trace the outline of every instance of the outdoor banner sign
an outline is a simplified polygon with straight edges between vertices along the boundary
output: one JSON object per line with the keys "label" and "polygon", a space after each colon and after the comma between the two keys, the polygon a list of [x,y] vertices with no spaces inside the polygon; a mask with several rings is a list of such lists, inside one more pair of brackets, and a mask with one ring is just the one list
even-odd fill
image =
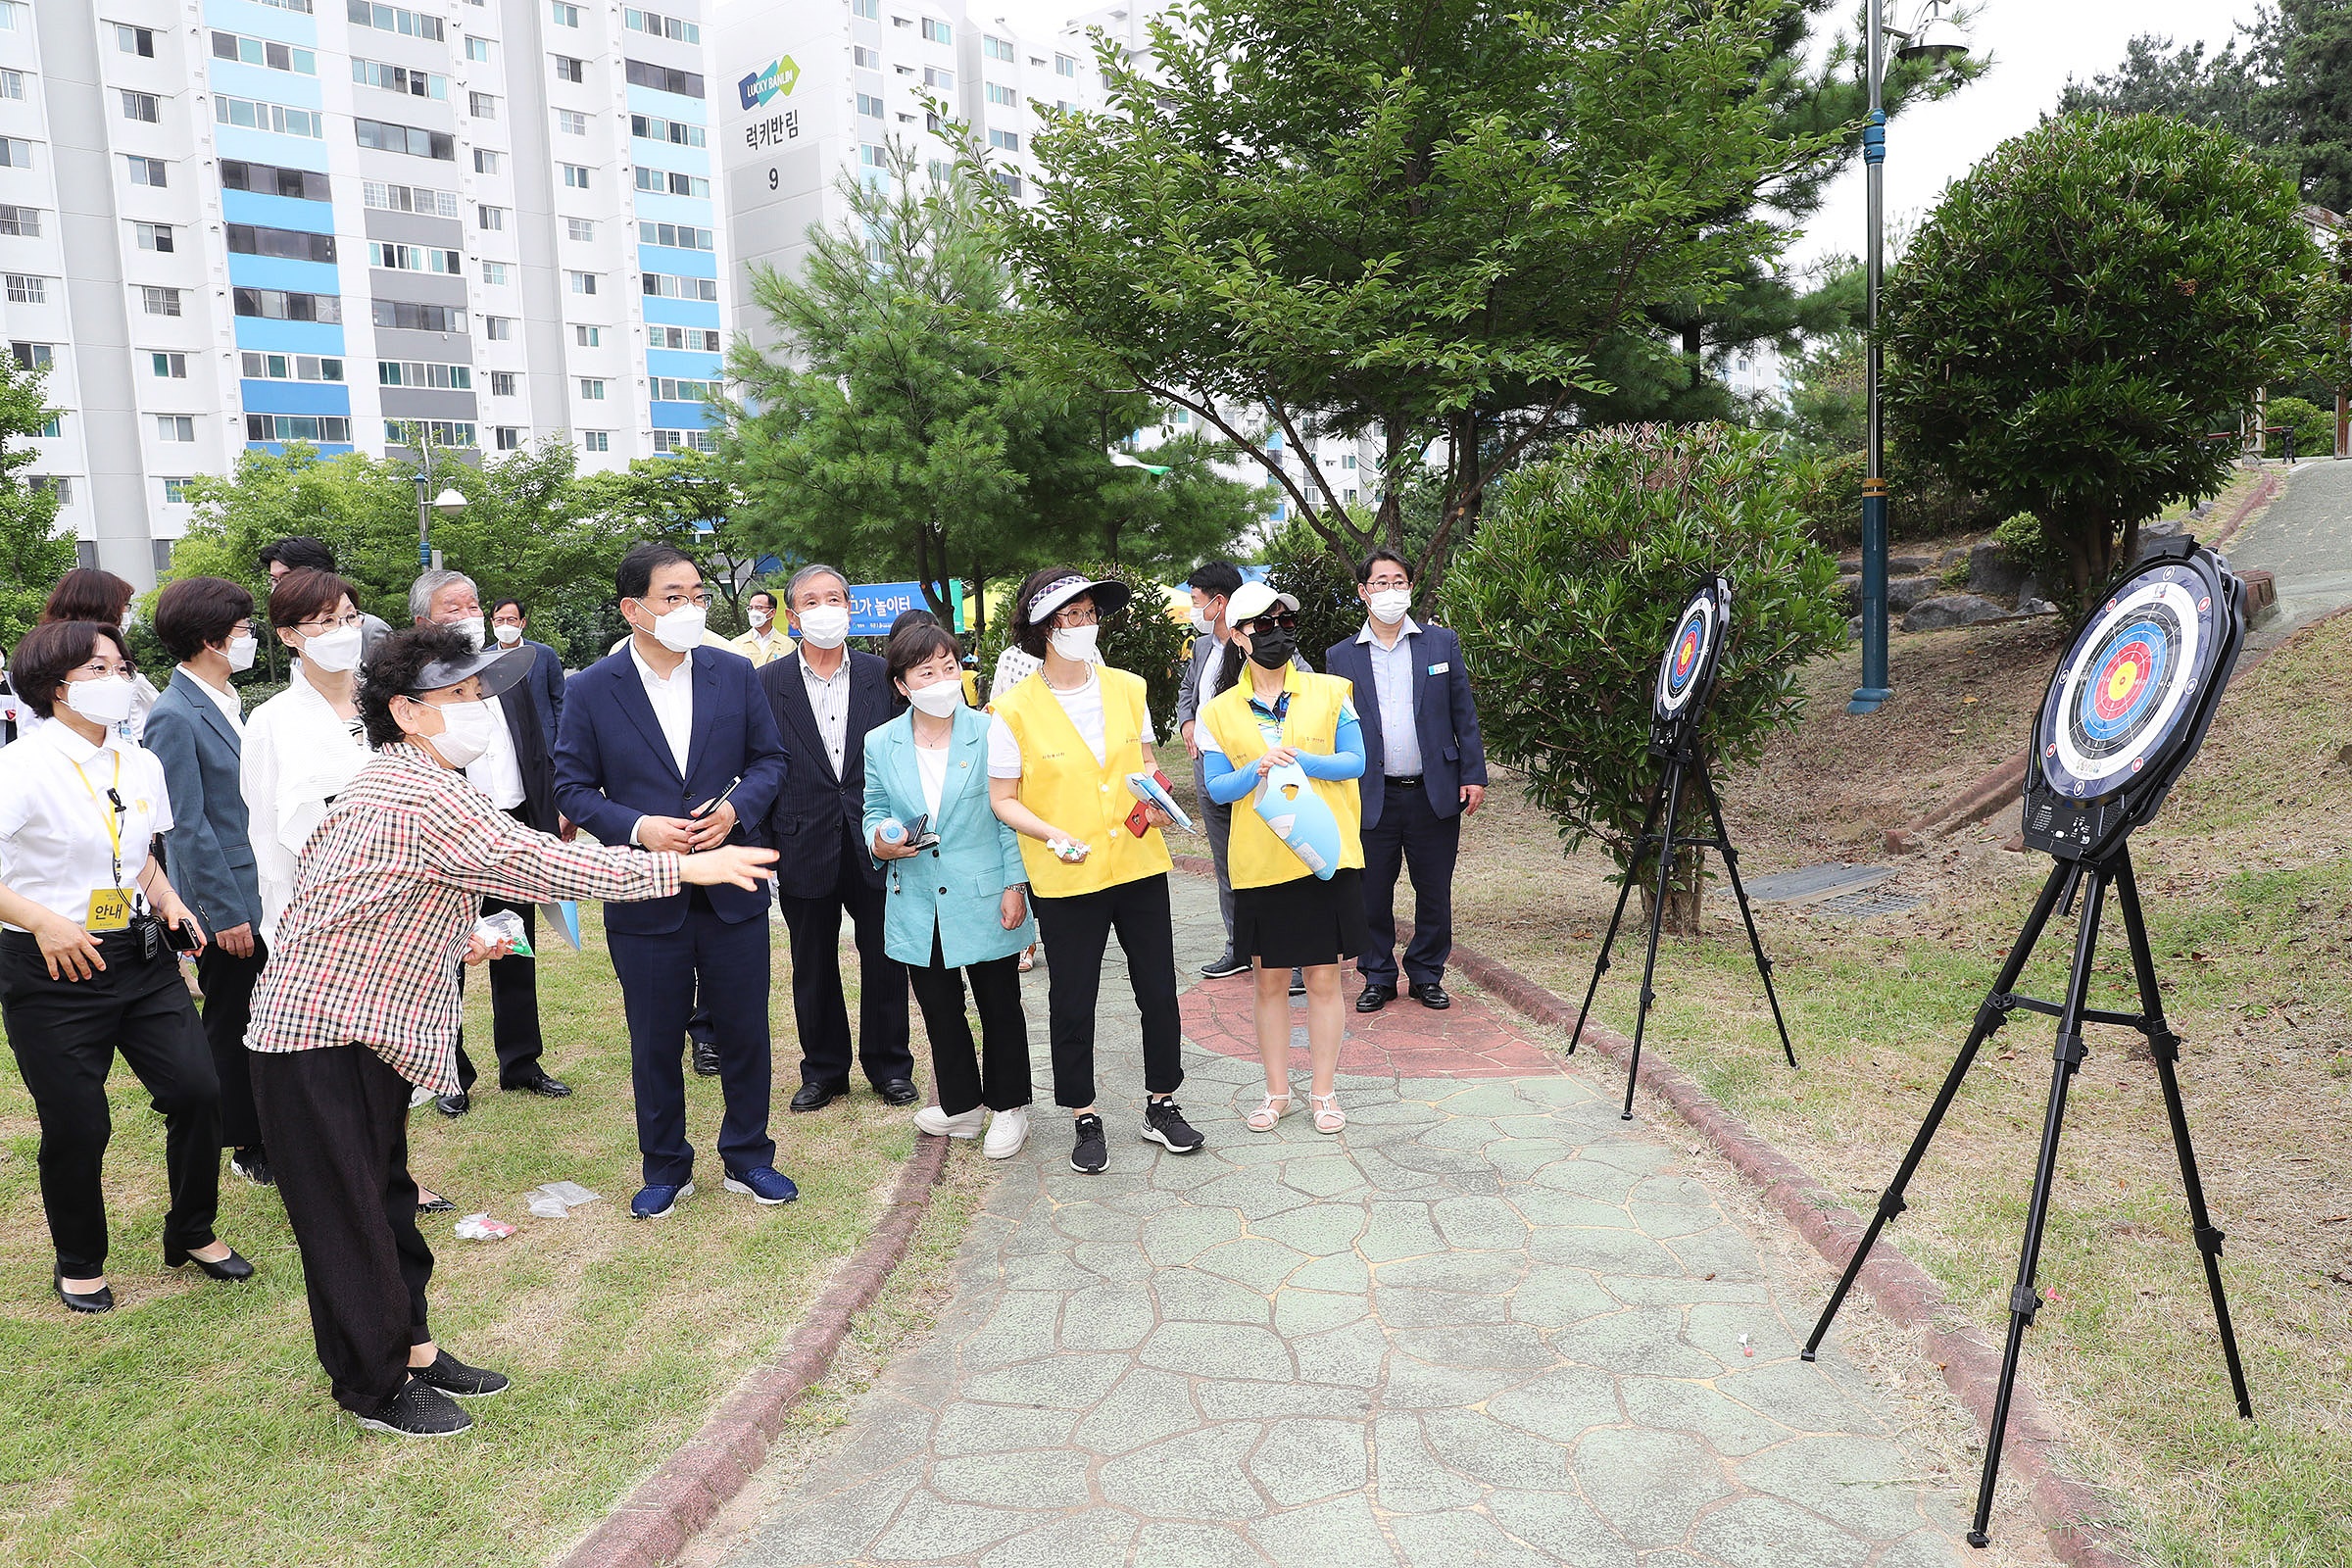
{"label": "outdoor banner sign", "polygon": [[[907,611],[930,608],[920,584],[909,582],[852,586],[850,592],[852,618],[850,636],[886,636],[894,619]],[[962,585],[952,581],[949,585],[952,630],[960,634],[966,630]]]}

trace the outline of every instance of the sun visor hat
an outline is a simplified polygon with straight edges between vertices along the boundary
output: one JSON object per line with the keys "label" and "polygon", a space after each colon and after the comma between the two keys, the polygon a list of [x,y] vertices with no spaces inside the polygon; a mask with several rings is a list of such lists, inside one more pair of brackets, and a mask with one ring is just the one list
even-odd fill
{"label": "sun visor hat", "polygon": [[416,697],[461,684],[469,677],[479,676],[483,697],[500,695],[518,684],[528,675],[536,656],[532,648],[518,647],[513,650],[486,649],[459,660],[435,662],[422,668],[405,695]]}
{"label": "sun visor hat", "polygon": [[1046,626],[1056,612],[1079,597],[1092,597],[1099,616],[1107,616],[1126,607],[1132,599],[1132,589],[1117,580],[1092,579],[1073,574],[1055,580],[1032,596],[1027,608],[1029,624]]}
{"label": "sun visor hat", "polygon": [[1277,607],[1294,613],[1299,611],[1299,603],[1294,596],[1276,591],[1262,581],[1245,582],[1229,599],[1226,619],[1228,625],[1242,625],[1263,615]]}

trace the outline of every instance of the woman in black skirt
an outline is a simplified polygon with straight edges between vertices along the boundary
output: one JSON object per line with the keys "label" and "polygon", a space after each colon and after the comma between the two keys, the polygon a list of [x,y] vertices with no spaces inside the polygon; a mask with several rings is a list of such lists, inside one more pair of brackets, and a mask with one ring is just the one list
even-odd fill
{"label": "woman in black skirt", "polygon": [[[1290,970],[1301,969],[1306,989],[1313,1123],[1318,1133],[1335,1134],[1347,1124],[1336,1096],[1335,1076],[1345,1024],[1340,963],[1367,947],[1358,783],[1366,757],[1348,681],[1294,668],[1298,603],[1258,583],[1248,583],[1230,600],[1229,622],[1247,662],[1228,661],[1217,695],[1201,706],[1196,729],[1209,798],[1235,807],[1228,859],[1234,891],[1236,951],[1254,959],[1254,1025],[1267,1081],[1266,1100],[1247,1120],[1252,1131],[1271,1131],[1290,1107]],[[1297,785],[1294,763],[1339,825],[1336,865],[1321,877],[1269,825],[1252,804],[1259,793]]]}

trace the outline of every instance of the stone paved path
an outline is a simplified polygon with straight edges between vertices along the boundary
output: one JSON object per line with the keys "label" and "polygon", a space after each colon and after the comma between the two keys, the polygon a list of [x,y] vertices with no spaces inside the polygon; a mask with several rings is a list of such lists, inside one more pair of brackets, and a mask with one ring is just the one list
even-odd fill
{"label": "stone paved path", "polygon": [[[1356,1031],[1342,1082],[1351,1125],[1326,1139],[1296,1114],[1267,1136],[1240,1125],[1262,1083],[1247,1034],[1246,982],[1198,986],[1186,1004],[1189,1081],[1181,1098],[1209,1147],[1180,1159],[1135,1138],[1135,1074],[1112,1068],[1110,1172],[1089,1179],[1068,1169],[1065,1130],[1044,1104],[1039,1138],[1004,1173],[958,1256],[953,1298],[934,1336],[894,1360],[853,1409],[845,1444],[782,1494],[729,1561],[737,1565],[971,1564],[984,1568],[1275,1564],[1288,1568],[1574,1564],[1581,1568],[1909,1568],[1960,1559],[1958,1502],[1897,1443],[1887,1401],[1837,1354],[1807,1367],[1793,1355],[1817,1300],[1773,1279],[1755,1249],[1653,1131],[1617,1119],[1615,1086],[1563,1073],[1511,1023],[1466,998],[1444,1018],[1396,1006]],[[1177,876],[1179,954],[1210,951],[1215,909],[1203,882]],[[1120,974],[1105,979],[1104,1062],[1137,1059]]]}
{"label": "stone paved path", "polygon": [[2299,463],[2286,474],[2283,492],[2225,551],[2237,569],[2263,567],[2276,573],[2280,614],[2255,634],[2256,647],[2280,640],[2296,627],[2352,601],[2352,461],[2322,460]]}

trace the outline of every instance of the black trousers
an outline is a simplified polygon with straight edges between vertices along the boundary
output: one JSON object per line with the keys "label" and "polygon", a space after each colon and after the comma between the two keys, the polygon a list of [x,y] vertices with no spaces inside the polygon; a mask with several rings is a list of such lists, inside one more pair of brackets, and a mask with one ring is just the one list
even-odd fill
{"label": "black trousers", "polygon": [[416,1224],[416,1186],[408,1169],[406,1132],[410,1084],[368,1047],[353,1045],[288,1053],[253,1053],[252,1083],[278,1188],[300,1249],[317,1351],[338,1404],[359,1413],[370,1410],[406,1383],[410,1347],[430,1341],[424,1298],[435,1260]]}
{"label": "black trousers", "polygon": [[[1017,955],[956,968],[947,966],[936,925],[931,963],[924,967],[907,966],[906,972],[926,1026],[940,1106],[949,1115],[959,1115],[984,1103],[993,1110],[1005,1110],[1029,1104],[1033,1094],[1026,1015],[1022,1006]],[[981,1044],[977,1054],[965,1007],[965,977],[981,1018]]]}
{"label": "black trousers", "polygon": [[1049,1024],[1056,1104],[1076,1110],[1096,1101],[1095,1028],[1102,963],[1109,936],[1115,931],[1129,969],[1131,987],[1141,1017],[1146,1088],[1152,1095],[1172,1095],[1182,1082],[1180,1014],[1174,967],[1171,903],[1167,875],[1162,873],[1088,894],[1032,899],[1041,934],[1049,954]]}
{"label": "black trousers", "polygon": [[[488,962],[495,1049],[501,1087],[515,1087],[535,1081],[542,1073],[543,1045],[533,958],[517,955]],[[511,909],[521,917],[527,941],[536,944],[536,906],[484,897],[479,909],[484,916]],[[456,1047],[461,1088],[469,1092],[478,1075],[466,1052],[462,1026]],[[465,990],[466,966],[461,964],[459,979],[461,996]]]}
{"label": "black trousers", "polygon": [[[889,956],[884,947],[885,892],[865,878],[866,853],[846,827],[834,889],[816,898],[780,897],[779,902],[789,930],[796,1022],[802,1050],[802,1082],[845,1088],[855,1056],[874,1086],[912,1078],[906,967]],[[855,1054],[840,969],[839,937],[845,912],[853,922],[860,971],[860,1014]]]}
{"label": "black trousers", "polygon": [[197,974],[203,994],[202,1022],[220,1088],[220,1147],[243,1150],[262,1145],[263,1141],[254,1104],[245,1039],[253,991],[268,957],[266,945],[257,930],[253,937],[254,952],[249,958],[232,956],[215,942],[208,945],[197,960]]}
{"label": "black trousers", "polygon": [[102,1274],[108,1252],[108,1232],[101,1182],[103,1158],[113,1129],[105,1085],[118,1050],[166,1120],[166,1164],[171,1202],[161,1237],[165,1246],[192,1250],[214,1242],[220,1172],[220,1090],[206,1037],[173,956],[145,957],[131,933],[107,933],[98,938],[106,968],[81,981],[52,979],[30,933],[0,931],[0,1017],[41,1127],[37,1169],[58,1267],[69,1278],[85,1279]]}
{"label": "black trousers", "polygon": [[1403,956],[1403,971],[1408,984],[1441,983],[1451,951],[1451,888],[1460,841],[1461,814],[1439,817],[1421,786],[1386,790],[1380,821],[1361,832],[1365,860],[1363,887],[1371,942],[1356,963],[1364,985],[1394,988],[1398,984],[1396,946],[1395,890],[1400,867],[1409,868],[1415,899],[1414,931]]}

